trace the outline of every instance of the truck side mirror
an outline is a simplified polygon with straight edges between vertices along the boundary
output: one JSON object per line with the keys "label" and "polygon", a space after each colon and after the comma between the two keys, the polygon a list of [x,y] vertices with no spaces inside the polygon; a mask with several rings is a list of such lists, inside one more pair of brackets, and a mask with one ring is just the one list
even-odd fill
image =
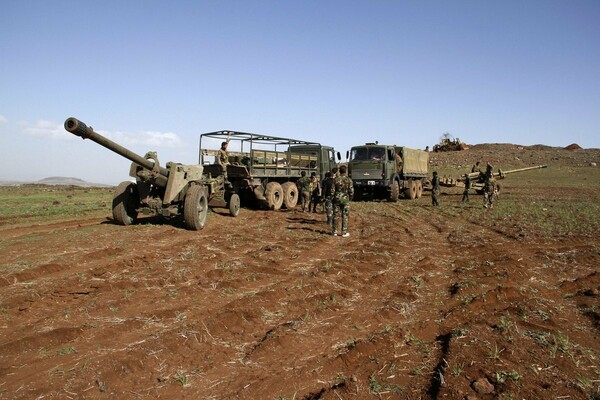
{"label": "truck side mirror", "polygon": [[341,161],[341,156],[340,152],[337,152],[337,157],[338,161]]}
{"label": "truck side mirror", "polygon": [[349,151],[346,151],[346,160],[350,159],[349,158]]}

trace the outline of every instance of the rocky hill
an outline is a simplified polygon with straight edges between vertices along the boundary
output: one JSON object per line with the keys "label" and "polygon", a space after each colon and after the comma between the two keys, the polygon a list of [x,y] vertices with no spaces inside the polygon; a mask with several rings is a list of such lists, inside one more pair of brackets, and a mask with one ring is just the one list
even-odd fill
{"label": "rocky hill", "polygon": [[[547,164],[564,167],[583,167],[597,165],[600,161],[600,149],[576,149],[570,150],[566,148],[546,146],[542,145],[524,146],[512,144],[479,144],[471,146],[468,150],[450,152],[430,153],[430,164],[432,168],[438,167],[442,169],[459,169],[470,168],[478,159],[484,167],[488,162],[503,169],[523,168],[536,165]],[[568,148],[576,147],[572,145]]]}

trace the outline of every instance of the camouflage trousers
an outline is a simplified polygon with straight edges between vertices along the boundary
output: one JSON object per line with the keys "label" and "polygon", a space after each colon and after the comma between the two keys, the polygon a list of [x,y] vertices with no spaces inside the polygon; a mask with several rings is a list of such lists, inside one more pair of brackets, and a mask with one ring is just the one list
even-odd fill
{"label": "camouflage trousers", "polygon": [[483,204],[484,208],[492,208],[493,206],[495,195],[495,191],[485,191],[483,197]]}
{"label": "camouflage trousers", "polygon": [[341,216],[341,224],[342,234],[347,232],[348,221],[349,217],[349,205],[345,205],[338,203],[334,203],[333,208],[332,229],[333,233],[337,233],[338,218]]}
{"label": "camouflage trousers", "polygon": [[300,201],[302,208],[303,211],[307,211],[305,210],[309,207],[310,199],[310,192],[306,191],[304,191],[300,193]]}
{"label": "camouflage trousers", "polygon": [[309,207],[308,205],[309,211],[312,209],[314,213],[315,211],[316,213],[316,208],[317,206],[320,202],[320,197],[318,194],[312,193],[310,196]]}
{"label": "camouflage trousers", "polygon": [[469,189],[465,189],[463,193],[462,202],[469,202]]}
{"label": "camouflage trousers", "polygon": [[439,189],[435,189],[433,190],[432,191],[432,205],[435,206],[439,206],[439,202],[438,198],[440,193]]}
{"label": "camouflage trousers", "polygon": [[327,221],[328,225],[332,225],[333,221],[333,205],[332,198],[328,197],[324,197],[324,206],[325,212],[327,216]]}

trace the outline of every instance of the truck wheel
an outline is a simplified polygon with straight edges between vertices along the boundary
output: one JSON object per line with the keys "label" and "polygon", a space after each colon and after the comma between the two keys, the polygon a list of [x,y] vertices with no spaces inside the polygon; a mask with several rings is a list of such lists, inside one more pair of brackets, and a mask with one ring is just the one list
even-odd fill
{"label": "truck wheel", "polygon": [[119,184],[114,195],[112,206],[113,218],[119,225],[129,225],[135,222],[138,214],[136,210],[140,201],[136,183],[126,181]]}
{"label": "truck wheel", "polygon": [[228,203],[230,215],[234,217],[238,216],[240,209],[240,198],[236,193],[232,194],[229,200],[229,205]]}
{"label": "truck wheel", "polygon": [[395,181],[392,183],[391,190],[389,200],[390,201],[395,202],[398,200],[400,193],[399,185],[397,181]]}
{"label": "truck wheel", "polygon": [[291,210],[297,205],[298,199],[298,191],[297,187],[294,182],[286,182],[281,185],[282,189],[283,197],[283,204],[286,208]]}
{"label": "truck wheel", "polygon": [[405,196],[410,199],[413,200],[416,198],[416,193],[417,189],[416,185],[416,181],[412,180],[410,181],[409,182],[408,187],[405,192]]}
{"label": "truck wheel", "polygon": [[284,199],[282,187],[278,182],[269,182],[266,187],[264,195],[266,199],[268,208],[272,210],[278,210],[281,208]]}
{"label": "truck wheel", "polygon": [[193,185],[189,187],[184,199],[184,225],[191,230],[200,230],[204,228],[206,220],[208,208],[207,190],[204,186],[198,185]]}
{"label": "truck wheel", "polygon": [[416,198],[421,198],[423,190],[423,185],[421,180],[417,180],[419,181],[416,181],[417,185],[416,192]]}

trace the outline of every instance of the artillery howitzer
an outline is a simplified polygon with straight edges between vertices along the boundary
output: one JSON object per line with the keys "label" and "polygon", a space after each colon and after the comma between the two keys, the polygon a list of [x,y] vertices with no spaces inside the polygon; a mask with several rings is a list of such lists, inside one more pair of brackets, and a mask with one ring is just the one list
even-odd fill
{"label": "artillery howitzer", "polygon": [[240,208],[240,200],[238,195],[225,188],[223,176],[214,178],[210,175],[203,175],[203,165],[185,165],[168,161],[166,167],[161,167],[156,152],[149,152],[143,157],[102,136],[76,118],[68,118],[63,125],[68,132],[85,139],[89,139],[131,161],[130,176],[136,179],[136,182],[125,181],[119,184],[114,195],[112,207],[114,220],[121,225],[129,225],[135,222],[139,213],[167,217],[183,216],[184,225],[190,230],[201,230],[205,225],[208,207],[229,208],[231,216],[237,216]]}
{"label": "artillery howitzer", "polygon": [[[475,190],[479,194],[483,194],[483,188],[485,177],[485,172],[479,171],[467,174],[471,180],[471,188]],[[548,165],[538,165],[536,166],[504,171],[498,168],[498,172],[491,174],[496,179],[504,179],[507,175],[537,169],[546,168]],[[443,177],[440,181],[440,186],[453,187],[464,187],[465,178],[464,176],[456,179]],[[498,192],[501,186],[497,184]]]}

